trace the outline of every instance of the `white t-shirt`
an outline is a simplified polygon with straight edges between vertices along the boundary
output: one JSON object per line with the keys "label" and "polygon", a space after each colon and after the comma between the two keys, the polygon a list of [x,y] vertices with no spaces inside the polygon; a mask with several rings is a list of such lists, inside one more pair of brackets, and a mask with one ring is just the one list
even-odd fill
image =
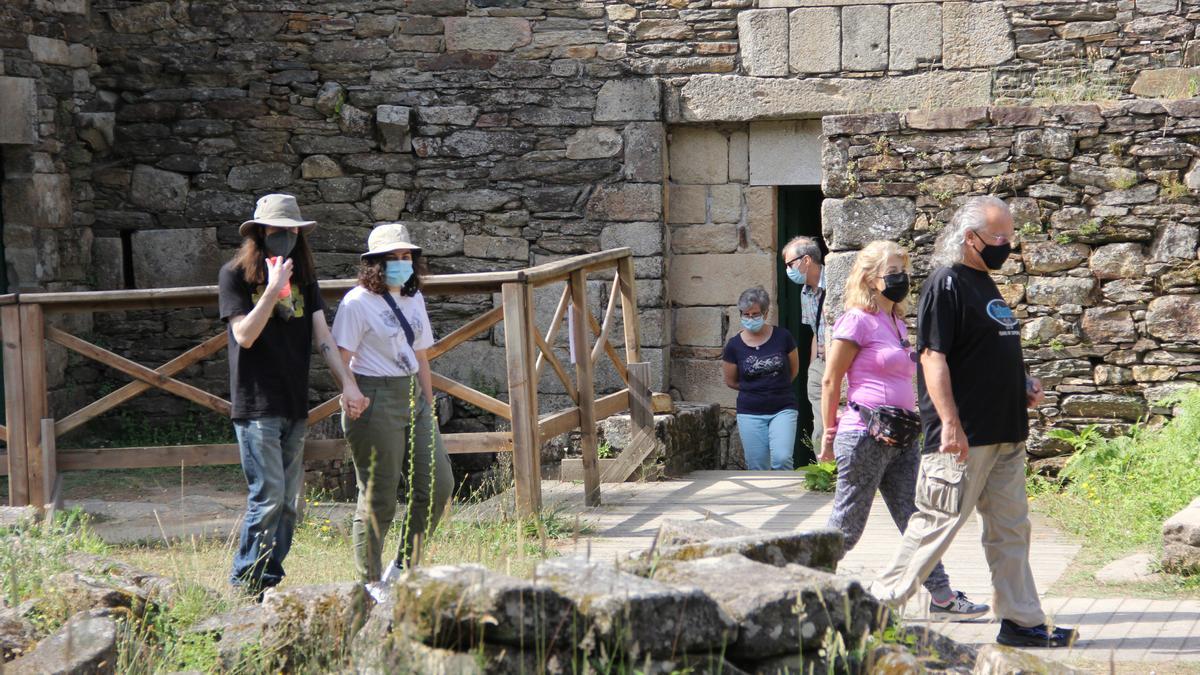
{"label": "white t-shirt", "polygon": [[400,323],[384,298],[369,291],[361,286],[356,286],[346,294],[339,305],[331,332],[339,348],[355,353],[350,362],[351,371],[356,374],[368,376],[407,376],[417,374],[419,367],[414,351],[427,349],[434,344],[432,332],[423,297],[419,291],[412,297],[391,295],[413,330],[415,345],[409,345]]}

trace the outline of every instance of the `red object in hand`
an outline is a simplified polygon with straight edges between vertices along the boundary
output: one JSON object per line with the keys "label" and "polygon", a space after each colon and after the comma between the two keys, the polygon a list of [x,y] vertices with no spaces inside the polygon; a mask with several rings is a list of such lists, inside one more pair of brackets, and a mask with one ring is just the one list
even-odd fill
{"label": "red object in hand", "polygon": [[[291,287],[290,282],[280,291],[278,298],[288,298],[291,294]],[[267,258],[268,263],[271,265],[279,264],[282,259],[281,255]]]}

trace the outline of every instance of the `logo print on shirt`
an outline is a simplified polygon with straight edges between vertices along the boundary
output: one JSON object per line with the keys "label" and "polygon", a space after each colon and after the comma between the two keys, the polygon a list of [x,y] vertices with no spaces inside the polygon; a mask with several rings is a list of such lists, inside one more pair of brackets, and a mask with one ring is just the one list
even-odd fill
{"label": "logo print on shirt", "polygon": [[747,377],[759,377],[773,375],[782,371],[784,364],[782,356],[778,355],[762,358],[751,355],[744,360]]}
{"label": "logo print on shirt", "polygon": [[1006,329],[1010,330],[1016,327],[1019,322],[1008,305],[1001,299],[994,299],[987,304],[987,315]]}

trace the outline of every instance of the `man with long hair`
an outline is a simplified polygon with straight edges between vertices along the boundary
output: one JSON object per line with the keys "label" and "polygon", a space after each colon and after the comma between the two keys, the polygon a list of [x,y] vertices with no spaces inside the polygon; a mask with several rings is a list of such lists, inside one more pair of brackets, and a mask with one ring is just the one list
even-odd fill
{"label": "man with long hair", "polygon": [[231,413],[249,493],[230,583],[259,599],[265,589],[279,584],[285,574],[282,564],[289,550],[297,518],[297,501],[303,481],[303,446],[307,428],[309,364],[314,343],[342,387],[342,405],[350,415],[357,415],[368,405],[338,353],[326,322],[313,259],[304,234],[317,223],[303,220],[294,196],[274,193],[258,199],[254,217],[240,226],[243,243],[236,256],[219,271],[219,311],[227,325],[230,375]]}
{"label": "man with long hair", "polygon": [[938,237],[933,258],[934,267],[921,290],[917,316],[918,389],[924,444],[915,496],[917,511],[911,516],[896,556],[871,589],[879,599],[892,606],[903,605],[941,559],[958,531],[977,509],[982,523],[982,542],[992,577],[994,614],[1001,620],[998,643],[1023,647],[1067,647],[1077,638],[1074,629],[1047,626],[1029,561],[1031,531],[1026,490],[1026,441],[1028,434],[1028,408],[1038,405],[1044,396],[1040,382],[1026,373],[1020,339],[1019,323],[989,273],[1001,269],[1016,237],[1009,207],[994,195],[969,198]]}

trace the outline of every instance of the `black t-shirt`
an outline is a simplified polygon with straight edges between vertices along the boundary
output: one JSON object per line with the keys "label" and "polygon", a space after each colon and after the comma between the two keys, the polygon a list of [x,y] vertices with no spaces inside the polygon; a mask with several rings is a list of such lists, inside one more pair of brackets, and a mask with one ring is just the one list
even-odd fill
{"label": "black t-shirt", "polygon": [[723,361],[736,364],[738,373],[737,413],[742,414],[773,414],[788,408],[795,409],[797,405],[791,379],[789,355],[797,348],[794,339],[786,329],[775,326],[768,340],[757,347],[748,346],[742,339],[740,333],[733,336],[724,347]]}
{"label": "black t-shirt", "polygon": [[234,338],[230,318],[249,314],[265,289],[265,283],[253,289],[239,272],[228,263],[221,268],[219,276],[219,308],[221,319],[227,322],[232,419],[252,419],[268,417],[306,418],[308,414],[308,383],[313,334],[312,314],[325,309],[316,282],[300,287],[293,284],[291,296],[278,302],[260,335],[251,348],[243,350]]}
{"label": "black t-shirt", "polygon": [[[988,273],[957,264],[935,270],[925,282],[920,295],[917,324],[917,350],[928,349],[946,354],[954,398],[969,446],[1023,441],[1029,436],[1024,364],[1017,320]],[[926,388],[922,369],[918,369],[918,395],[924,434],[924,452],[937,452],[941,441],[941,423]]]}

